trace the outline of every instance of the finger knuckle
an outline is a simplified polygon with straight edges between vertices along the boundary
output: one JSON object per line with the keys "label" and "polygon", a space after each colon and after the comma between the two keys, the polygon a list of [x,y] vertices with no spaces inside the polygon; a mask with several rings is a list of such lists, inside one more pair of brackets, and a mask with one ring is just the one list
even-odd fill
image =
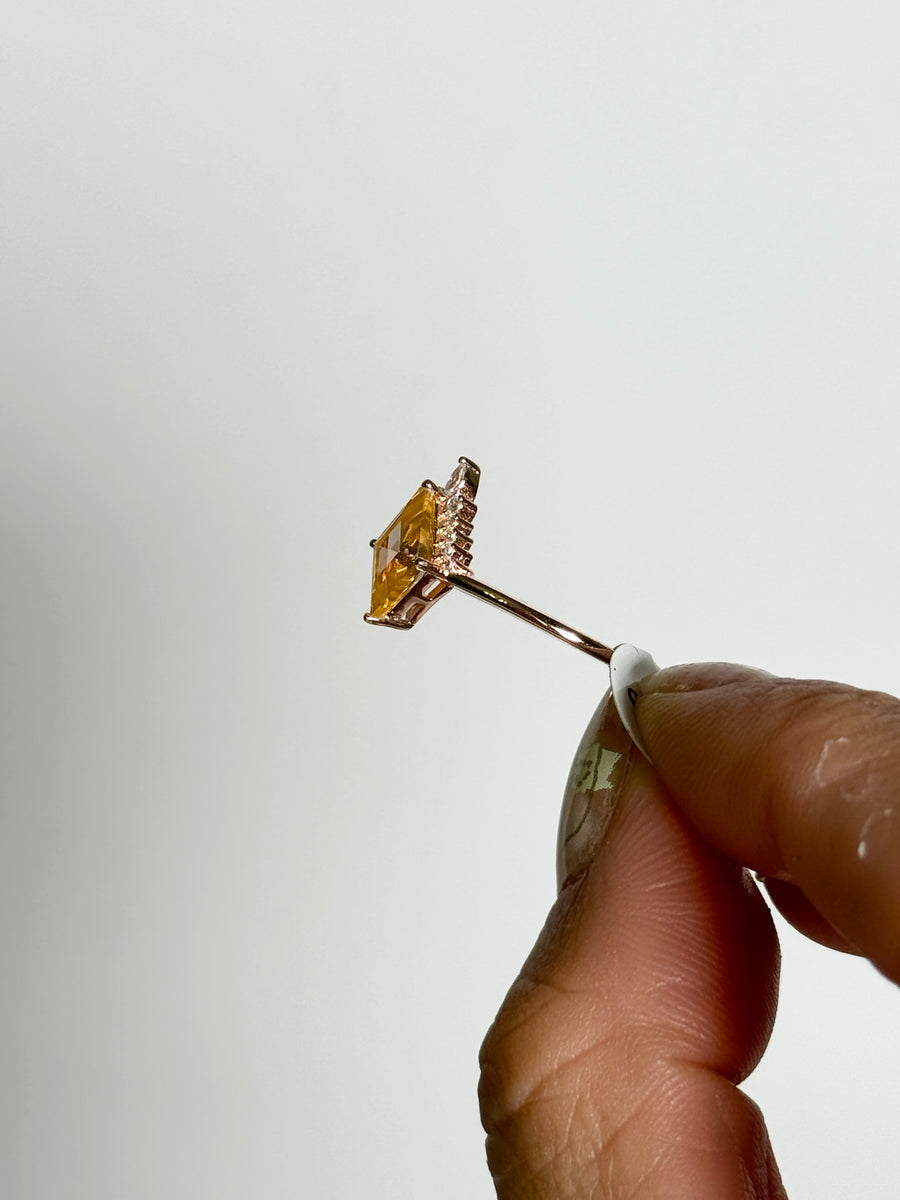
{"label": "finger knuckle", "polygon": [[604,1038],[595,1030],[588,1034],[580,997],[520,978],[512,989],[483,1042],[480,1055],[479,1103],[485,1132],[488,1164],[499,1195],[559,1198],[598,1195],[598,1171],[608,1171],[611,1155],[606,1145],[614,1121],[605,1102]]}

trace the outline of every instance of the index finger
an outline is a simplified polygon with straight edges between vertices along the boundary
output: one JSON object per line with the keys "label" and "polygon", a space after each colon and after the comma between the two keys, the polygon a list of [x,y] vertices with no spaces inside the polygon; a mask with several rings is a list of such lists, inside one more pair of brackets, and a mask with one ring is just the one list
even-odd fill
{"label": "index finger", "polygon": [[900,699],[835,683],[775,678],[725,663],[669,668],[642,681],[634,713],[657,772],[680,809],[709,842],[731,858],[766,875],[789,876],[832,927],[894,981],[900,983]]}

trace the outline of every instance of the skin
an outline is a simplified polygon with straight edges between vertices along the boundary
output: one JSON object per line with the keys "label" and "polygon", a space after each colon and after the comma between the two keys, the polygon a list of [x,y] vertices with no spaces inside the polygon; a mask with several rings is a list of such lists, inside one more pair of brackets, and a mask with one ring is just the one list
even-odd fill
{"label": "skin", "polygon": [[900,699],[830,683],[778,679],[744,668],[714,664],[668,669],[643,682],[635,713],[654,766],[631,748],[612,706],[603,702],[576,756],[560,831],[560,897],[482,1045],[480,1099],[489,1163],[499,1200],[777,1200],[785,1195],[761,1114],[738,1086],[759,1061],[771,1033],[777,1002],[779,948],[767,903],[747,868],[766,877],[769,898],[799,930],[833,948],[866,956],[895,983],[900,975]]}

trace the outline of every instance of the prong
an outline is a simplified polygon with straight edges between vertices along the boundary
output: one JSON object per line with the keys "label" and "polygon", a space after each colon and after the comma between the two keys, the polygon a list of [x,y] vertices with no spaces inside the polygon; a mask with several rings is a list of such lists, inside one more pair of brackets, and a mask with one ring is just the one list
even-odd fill
{"label": "prong", "polygon": [[364,620],[367,624],[404,630],[410,629],[414,626],[412,622],[402,622],[394,620],[383,619],[374,617],[368,613],[363,614]]}
{"label": "prong", "polygon": [[473,493],[477,491],[481,473],[478,465],[468,458],[461,456],[458,461],[465,467],[465,476],[467,485],[470,487]]}
{"label": "prong", "polygon": [[369,542],[369,544],[370,548],[374,549],[377,543],[377,539],[376,538],[372,538]]}
{"label": "prong", "polygon": [[422,482],[420,486],[427,489],[432,492],[438,493],[442,490],[431,480],[427,479]]}

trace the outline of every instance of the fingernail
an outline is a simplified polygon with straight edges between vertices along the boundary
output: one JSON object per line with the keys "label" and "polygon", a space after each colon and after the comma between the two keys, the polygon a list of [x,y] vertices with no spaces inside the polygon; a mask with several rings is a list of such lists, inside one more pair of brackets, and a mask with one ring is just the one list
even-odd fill
{"label": "fingernail", "polygon": [[601,845],[626,778],[634,745],[618,714],[609,691],[599,705],[585,732],[572,765],[566,787],[560,817],[557,845],[557,882],[559,891],[578,877],[591,865]]}
{"label": "fingernail", "polygon": [[659,672],[660,668],[649,653],[630,644],[624,642],[614,649],[609,663],[612,695],[618,713],[631,738],[645,757],[650,761],[650,756],[635,718],[635,705],[640,693],[636,686],[643,678]]}

